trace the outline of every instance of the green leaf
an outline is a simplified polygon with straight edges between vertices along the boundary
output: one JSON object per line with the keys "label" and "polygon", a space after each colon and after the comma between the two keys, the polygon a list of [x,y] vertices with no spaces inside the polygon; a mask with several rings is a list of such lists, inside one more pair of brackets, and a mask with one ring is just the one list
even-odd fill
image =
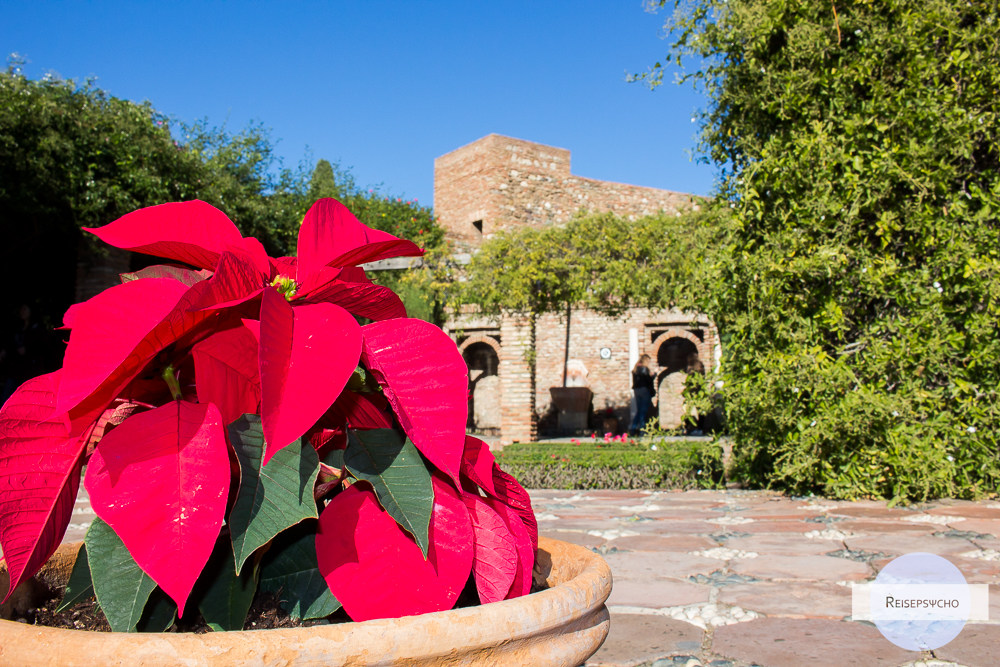
{"label": "green leaf", "polygon": [[247,615],[257,589],[257,566],[246,569],[240,575],[236,574],[228,541],[224,538],[219,540],[198,582],[199,609],[208,624],[226,631],[238,631],[243,629]]}
{"label": "green leaf", "polygon": [[275,453],[264,470],[262,465],[265,444],[259,415],[245,415],[228,426],[229,435],[239,461],[241,476],[240,487],[229,521],[237,574],[241,571],[246,560],[253,552],[271,540],[280,532],[305,519],[318,517],[313,490],[319,470],[318,458],[314,449],[299,439]]}
{"label": "green leaf", "polygon": [[85,537],[85,542],[93,585],[97,600],[114,632],[134,632],[142,616],[147,600],[156,586],[155,582],[138,567],[124,544],[110,526],[99,518],[95,518]]}
{"label": "green leaf", "polygon": [[315,545],[316,522],[309,521],[301,523],[278,536],[262,559],[259,590],[274,593],[279,598],[281,606],[294,618],[310,619],[328,616],[339,609],[341,605],[331,592],[318,567]]}
{"label": "green leaf", "polygon": [[411,441],[392,429],[348,431],[348,446],[344,454],[344,464],[348,472],[356,478],[371,483],[382,506],[402,528],[412,535],[426,558],[429,546],[428,530],[433,503],[431,475],[418,451]]}
{"label": "green leaf", "polygon": [[91,598],[95,595],[91,578],[91,574],[87,556],[86,546],[82,545],[79,551],[66,586],[63,599],[55,612],[59,613],[86,599]]}
{"label": "green leaf", "polygon": [[164,632],[176,621],[177,607],[175,602],[158,587],[150,596],[142,616],[136,628],[141,632]]}
{"label": "green leaf", "polygon": [[344,460],[344,450],[336,449],[328,451],[323,457],[322,462],[334,468],[340,469],[343,468]]}

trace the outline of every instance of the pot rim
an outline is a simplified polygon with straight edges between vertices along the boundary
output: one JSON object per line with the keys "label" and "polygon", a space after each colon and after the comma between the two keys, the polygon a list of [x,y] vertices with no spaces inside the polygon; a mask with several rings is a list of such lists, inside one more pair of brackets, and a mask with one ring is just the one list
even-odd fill
{"label": "pot rim", "polygon": [[[551,587],[523,597],[482,605],[403,617],[305,627],[210,633],[107,633],[29,625],[10,621],[0,621],[0,663],[36,655],[41,644],[72,647],[69,657],[63,651],[61,664],[107,664],[107,644],[117,644],[119,654],[149,665],[162,655],[179,664],[245,664],[253,653],[264,664],[289,664],[284,660],[273,660],[289,647],[306,658],[303,664],[327,664],[332,659],[348,663],[409,664],[434,663],[455,655],[456,646],[495,663],[495,659],[482,654],[487,651],[514,649],[513,641],[535,644],[572,632],[591,636],[588,656],[598,649],[609,629],[609,614],[604,604],[613,586],[610,568],[600,556],[581,546],[540,536],[535,576]],[[79,543],[63,544],[58,553],[80,548]],[[403,627],[408,640],[405,644],[397,639]],[[573,657],[567,664],[579,664],[583,661]]]}

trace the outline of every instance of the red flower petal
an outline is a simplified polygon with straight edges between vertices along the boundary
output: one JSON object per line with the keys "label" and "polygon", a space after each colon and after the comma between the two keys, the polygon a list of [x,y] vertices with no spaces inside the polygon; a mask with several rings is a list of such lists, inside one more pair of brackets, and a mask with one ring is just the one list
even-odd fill
{"label": "red flower petal", "polygon": [[466,437],[461,470],[463,476],[471,481],[488,494],[511,508],[521,519],[528,533],[532,546],[532,551],[537,550],[537,523],[528,494],[514,478],[500,468],[485,442],[471,436]]}
{"label": "red flower petal", "polygon": [[234,245],[241,253],[252,261],[258,271],[270,281],[276,272],[272,266],[271,259],[267,254],[266,250],[258,239],[251,237],[241,239]]}
{"label": "red flower petal", "polygon": [[179,281],[190,287],[212,276],[212,272],[204,269],[194,270],[175,265],[152,265],[134,272],[120,274],[121,282],[150,278],[167,278]]}
{"label": "red flower petal", "polygon": [[272,258],[271,262],[273,269],[272,273],[289,277],[295,277],[297,274],[297,257],[292,256],[290,257]]}
{"label": "red flower petal", "polygon": [[468,509],[472,522],[475,543],[473,567],[477,589],[481,602],[485,604],[505,599],[513,584],[518,570],[518,553],[514,542],[514,538],[500,514],[487,504],[481,497],[470,494],[463,494],[462,499]]}
{"label": "red flower petal", "polygon": [[468,369],[454,342],[439,328],[425,321],[414,319],[393,319],[369,324],[362,328],[364,339],[361,361],[374,375],[382,387],[403,429],[418,449],[440,470],[458,484],[468,410]]}
{"label": "red flower petal", "polygon": [[10,577],[10,585],[5,600],[21,581],[33,576],[52,554],[62,539],[69,521],[78,489],[84,444],[77,433],[74,437],[65,414],[55,412],[56,390],[62,370],[30,379],[16,390],[0,411],[0,542]]}
{"label": "red flower petal", "polygon": [[532,575],[535,559],[535,552],[530,535],[522,519],[512,508],[492,497],[482,499],[486,504],[500,515],[513,538],[517,553],[517,568],[513,582],[505,598],[506,599],[527,595],[530,591],[532,583]]}
{"label": "red flower petal", "polygon": [[207,310],[217,310],[237,306],[257,298],[268,283],[268,274],[263,271],[251,253],[235,247],[221,254],[214,275],[206,282],[195,287],[192,291],[192,309]]}
{"label": "red flower petal", "polygon": [[493,480],[493,473],[497,464],[487,444],[481,440],[470,435],[466,435],[461,466],[461,474],[472,481],[490,495],[494,497],[498,495]]}
{"label": "red flower petal", "polygon": [[307,212],[298,235],[298,280],[301,284],[313,273],[325,266],[342,267],[398,256],[418,256],[423,254],[422,250],[412,242],[400,239],[383,231],[372,229],[363,224],[339,201],[328,198],[318,200]]}
{"label": "red flower petal", "polygon": [[191,349],[195,367],[198,402],[215,404],[221,412],[223,424],[229,424],[245,413],[257,413],[261,395],[258,361],[258,343],[252,332],[244,326],[221,331],[201,341]]}
{"label": "red flower petal", "polygon": [[[192,288],[172,279],[148,279],[132,281],[112,287],[71,309],[73,330],[65,353],[63,370],[58,389],[57,412],[68,412],[104,385],[124,385],[161,349],[174,340],[167,328],[161,326],[175,310],[181,298],[191,289],[198,289],[202,282]],[[113,398],[113,393],[106,397],[105,404]]]}
{"label": "red flower petal", "polygon": [[473,555],[472,528],[467,509],[455,490],[435,476],[433,482],[435,497],[429,532],[430,546],[426,561],[418,546],[379,505],[373,491],[366,484],[356,483],[335,497],[320,515],[316,543],[319,568],[333,593],[353,620],[362,621],[377,618],[392,618],[448,609],[454,606],[471,572]]}
{"label": "red flower petal", "polygon": [[496,465],[494,472],[493,480],[497,491],[497,499],[509,507],[518,514],[527,529],[532,546],[533,551],[537,551],[538,545],[538,531],[537,520],[532,508],[529,495],[515,479]]}
{"label": "red flower petal", "polygon": [[375,429],[389,429],[394,428],[392,412],[387,401],[383,395],[375,393],[358,393],[350,391],[344,391],[332,406],[329,415],[340,424],[344,424],[349,428],[362,430]]}
{"label": "red flower petal", "polygon": [[324,267],[316,273],[312,274],[299,292],[296,302],[309,303],[328,302],[338,304],[353,314],[375,320],[406,317],[405,307],[399,297],[389,288],[375,284],[365,277],[363,270],[350,267],[343,269]]}
{"label": "red flower petal", "polygon": [[110,525],[126,546],[136,562],[178,605],[178,616],[182,616],[185,603],[196,580],[210,556],[223,522],[230,481],[229,451],[221,415],[214,405],[175,401],[153,410],[133,415],[106,435],[89,461],[85,482],[95,513]]}
{"label": "red flower petal", "polygon": [[259,355],[260,375],[262,388],[261,413],[266,444],[265,465],[274,453],[301,436],[323,415],[340,394],[357,365],[361,346],[361,330],[355,319],[340,306],[324,303],[292,307],[275,289],[265,289],[262,300]]}
{"label": "red flower petal", "polygon": [[112,246],[132,251],[180,261],[205,269],[214,269],[219,256],[229,245],[239,243],[243,236],[225,214],[205,202],[195,200],[181,203],[169,203],[145,208],[132,212],[103,227],[96,229],[84,228]]}

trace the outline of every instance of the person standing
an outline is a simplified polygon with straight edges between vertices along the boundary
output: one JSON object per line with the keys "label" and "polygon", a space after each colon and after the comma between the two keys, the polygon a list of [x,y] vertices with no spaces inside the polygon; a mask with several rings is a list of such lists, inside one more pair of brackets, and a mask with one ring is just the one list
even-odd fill
{"label": "person standing", "polygon": [[637,435],[645,426],[652,403],[652,399],[655,394],[654,381],[649,365],[651,358],[648,354],[643,354],[632,370],[632,387],[636,402],[636,413],[629,430],[631,435]]}

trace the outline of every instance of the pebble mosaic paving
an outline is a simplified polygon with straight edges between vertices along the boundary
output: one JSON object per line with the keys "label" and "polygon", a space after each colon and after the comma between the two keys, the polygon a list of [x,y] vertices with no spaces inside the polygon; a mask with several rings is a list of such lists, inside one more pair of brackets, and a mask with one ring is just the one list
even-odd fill
{"label": "pebble mosaic paving", "polygon": [[[945,500],[908,507],[891,507],[876,501],[845,502],[818,498],[796,498],[760,491],[577,491],[533,490],[531,494],[542,534],[584,546],[602,554],[611,567],[615,583],[608,605],[613,618],[609,638],[586,666],[717,667],[810,667],[857,665],[895,667],[992,667],[1000,663],[1000,503]],[[990,585],[990,621],[967,625],[954,641],[932,652],[908,652],[885,640],[871,623],[851,621],[851,582],[871,581],[892,558],[914,551],[931,552],[952,561],[970,582]],[[82,487],[64,540],[81,541],[94,516]]]}

